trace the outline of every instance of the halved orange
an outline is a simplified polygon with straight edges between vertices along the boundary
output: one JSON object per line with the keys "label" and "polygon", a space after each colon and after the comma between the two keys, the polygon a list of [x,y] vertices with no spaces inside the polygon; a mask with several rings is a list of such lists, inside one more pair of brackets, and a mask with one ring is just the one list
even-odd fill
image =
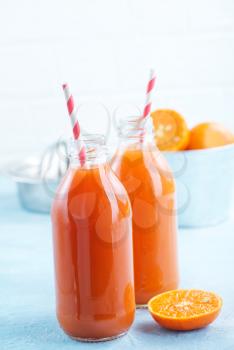
{"label": "halved orange", "polygon": [[173,110],[167,109],[162,109],[154,111],[151,115],[153,122],[155,134],[155,140],[159,149],[166,151],[175,151],[184,150],[188,147],[189,139],[190,132],[188,128],[185,120],[182,115],[177,112]]}
{"label": "halved orange", "polygon": [[216,293],[200,290],[174,290],[157,295],[148,302],[148,308],[153,318],[163,327],[173,330],[189,330],[198,329],[206,326],[215,320],[220,312],[222,305],[222,300]]}
{"label": "halved orange", "polygon": [[191,128],[190,139],[188,146],[188,149],[203,149],[221,146],[226,145],[232,143],[234,143],[234,137],[233,133],[232,133],[220,124],[216,123],[209,122],[207,123],[203,123],[199,124],[192,129]]}

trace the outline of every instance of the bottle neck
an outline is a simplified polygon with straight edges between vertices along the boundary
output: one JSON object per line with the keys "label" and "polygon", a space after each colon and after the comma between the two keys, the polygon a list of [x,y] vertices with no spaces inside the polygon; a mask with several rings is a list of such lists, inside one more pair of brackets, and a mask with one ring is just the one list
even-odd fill
{"label": "bottle neck", "polygon": [[[82,135],[82,138],[79,140],[72,140],[70,143],[70,149],[69,153],[70,165],[72,167],[81,167],[87,169],[98,167],[103,164],[107,163],[107,148],[105,142],[104,136],[99,134],[95,135]],[[81,165],[79,154],[79,150],[84,146],[85,157],[84,161]]]}
{"label": "bottle neck", "polygon": [[154,138],[152,124],[151,120],[149,117],[147,120],[143,119],[139,119],[139,117],[129,117],[126,119],[121,121],[118,127],[118,132],[120,143],[122,143],[126,145],[131,146],[131,145],[135,147],[140,148],[144,147],[144,145],[154,142]]}

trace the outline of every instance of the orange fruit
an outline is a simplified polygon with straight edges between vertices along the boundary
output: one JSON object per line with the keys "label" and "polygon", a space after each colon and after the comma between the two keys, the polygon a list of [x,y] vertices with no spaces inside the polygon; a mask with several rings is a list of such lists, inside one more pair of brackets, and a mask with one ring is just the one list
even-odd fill
{"label": "orange fruit", "polygon": [[157,295],[148,302],[148,308],[153,318],[163,327],[173,330],[189,330],[198,329],[206,326],[215,320],[220,312],[222,305],[222,300],[216,293],[199,290],[174,290]]}
{"label": "orange fruit", "polygon": [[226,145],[232,143],[234,143],[234,135],[229,131],[221,125],[217,123],[201,123],[193,128],[191,131],[190,136],[190,141],[188,147],[188,149],[203,149],[221,146]]}
{"label": "orange fruit", "polygon": [[157,145],[160,150],[167,151],[175,151],[184,150],[188,147],[189,139],[190,132],[187,126],[185,119],[177,112],[173,110],[167,109],[161,109],[155,111],[151,113],[151,115],[153,122],[155,134],[155,138]]}

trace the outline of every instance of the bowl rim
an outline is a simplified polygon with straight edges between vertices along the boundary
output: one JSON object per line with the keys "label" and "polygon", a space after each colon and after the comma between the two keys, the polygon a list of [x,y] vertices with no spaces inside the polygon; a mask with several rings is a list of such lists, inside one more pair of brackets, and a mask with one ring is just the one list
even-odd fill
{"label": "bowl rim", "polygon": [[215,147],[212,147],[204,149],[185,150],[175,151],[164,151],[161,153],[166,154],[183,154],[181,153],[188,155],[205,154],[213,153],[218,151],[219,152],[220,152],[232,149],[234,150],[234,143],[229,144]]}
{"label": "bowl rim", "polygon": [[[39,185],[43,184],[43,178],[38,175],[39,176],[34,176],[27,174],[27,173],[26,169],[24,172],[23,168],[26,167],[27,169],[32,168],[38,168],[39,163],[40,159],[39,157],[30,156],[21,161],[11,162],[6,166],[6,170],[5,172],[15,183],[19,183],[29,185]],[[48,178],[46,182],[56,183],[56,180]]]}

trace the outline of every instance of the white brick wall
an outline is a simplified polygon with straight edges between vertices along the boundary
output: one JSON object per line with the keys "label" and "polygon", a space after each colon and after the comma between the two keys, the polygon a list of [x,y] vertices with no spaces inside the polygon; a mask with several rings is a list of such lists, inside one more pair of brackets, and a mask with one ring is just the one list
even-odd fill
{"label": "white brick wall", "polygon": [[[79,102],[89,101],[101,101],[111,109],[126,102],[141,104],[144,99],[144,91],[149,67],[154,67],[158,73],[157,89],[154,99],[154,107],[170,107],[178,110],[185,115],[190,125],[202,120],[218,120],[234,128],[234,0],[228,0],[96,0],[49,0],[11,0],[5,1],[1,0],[0,6],[0,158],[19,157],[39,150],[62,134],[70,132],[64,101],[60,86],[64,80],[69,81]],[[101,131],[105,122],[100,108],[93,102],[89,108],[85,107],[80,115],[84,125],[94,131]]]}

